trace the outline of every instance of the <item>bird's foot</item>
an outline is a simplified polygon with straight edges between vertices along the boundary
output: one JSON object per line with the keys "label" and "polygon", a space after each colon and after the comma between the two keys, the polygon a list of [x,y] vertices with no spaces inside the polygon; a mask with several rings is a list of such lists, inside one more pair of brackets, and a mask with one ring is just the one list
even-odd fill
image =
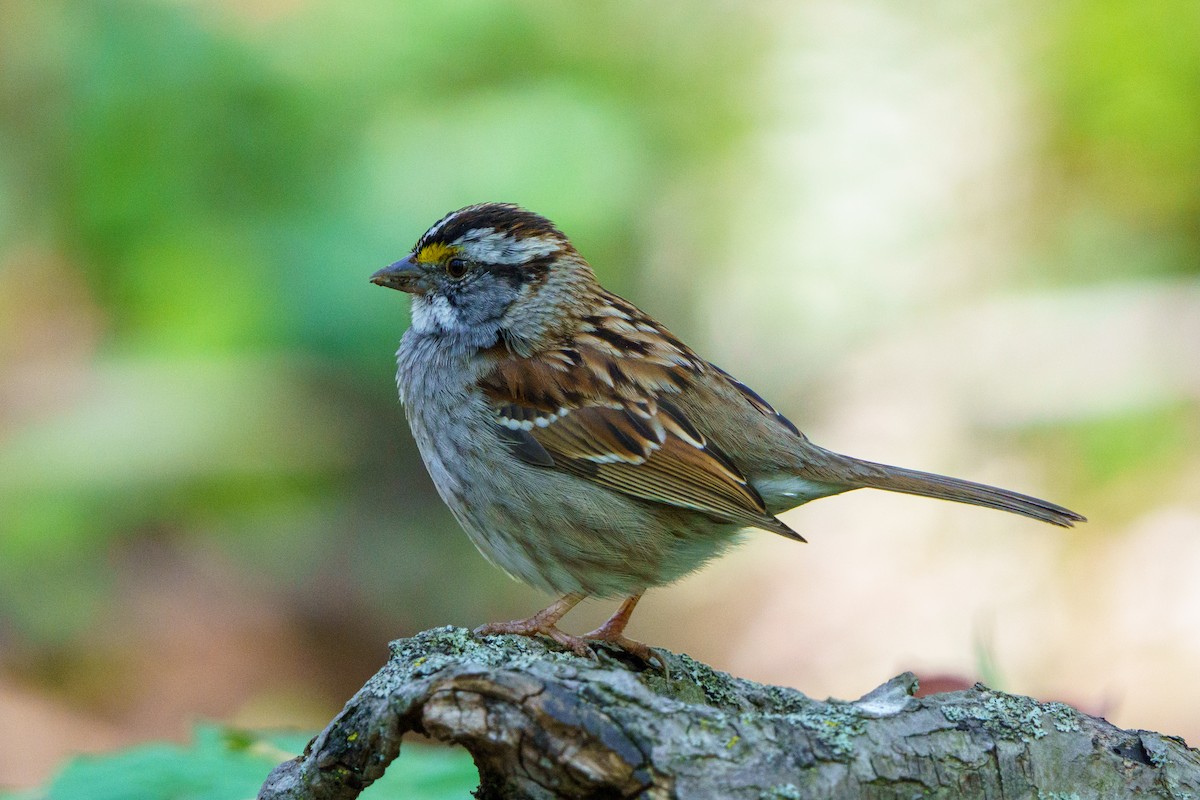
{"label": "bird's foot", "polygon": [[501,634],[514,634],[524,636],[532,636],[543,635],[562,645],[580,657],[596,659],[595,651],[583,638],[567,633],[556,627],[553,623],[539,619],[539,614],[526,619],[507,622],[489,623],[475,629],[475,634],[482,636]]}
{"label": "bird's foot", "polygon": [[482,636],[501,634],[513,634],[525,636],[543,635],[566,647],[578,656],[595,658],[595,652],[582,638],[569,634],[557,628],[557,622],[569,611],[583,599],[583,593],[572,593],[564,596],[548,607],[528,618],[514,621],[486,624],[475,629],[475,634]]}
{"label": "bird's foot", "polygon": [[641,596],[641,592],[626,599],[616,613],[598,628],[582,636],[582,639],[610,644],[633,656],[646,665],[657,664],[669,678],[669,669],[664,658],[645,644],[635,641],[624,636],[624,630],[635,607]]}
{"label": "bird's foot", "polygon": [[596,652],[588,642],[598,642],[610,645],[636,658],[646,665],[656,664],[669,678],[668,665],[663,657],[646,645],[623,636],[624,630],[641,594],[628,597],[614,615],[598,628],[582,636],[576,636],[565,632],[557,627],[558,621],[585,597],[582,593],[573,593],[564,596],[543,610],[526,619],[486,624],[475,629],[475,634],[482,636],[502,634],[512,634],[526,636],[546,636],[581,657],[596,659]]}
{"label": "bird's foot", "polygon": [[599,642],[611,645],[631,655],[647,665],[654,665],[661,669],[665,675],[669,677],[669,668],[663,656],[645,644],[631,639],[619,632],[605,631],[606,625],[583,635],[581,639],[586,641]]}

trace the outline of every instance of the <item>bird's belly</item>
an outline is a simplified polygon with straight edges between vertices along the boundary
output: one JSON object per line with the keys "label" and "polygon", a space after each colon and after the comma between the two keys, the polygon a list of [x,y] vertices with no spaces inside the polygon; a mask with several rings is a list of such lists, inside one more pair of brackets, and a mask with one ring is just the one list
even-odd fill
{"label": "bird's belly", "polygon": [[455,424],[446,424],[441,411],[430,415],[428,403],[408,415],[422,457],[441,497],[484,557],[521,582],[551,593],[581,592],[600,597],[626,596],[673,581],[701,566],[733,542],[737,529],[686,510],[648,504],[554,469],[529,465],[509,455],[497,432],[490,412],[464,397],[454,404]]}

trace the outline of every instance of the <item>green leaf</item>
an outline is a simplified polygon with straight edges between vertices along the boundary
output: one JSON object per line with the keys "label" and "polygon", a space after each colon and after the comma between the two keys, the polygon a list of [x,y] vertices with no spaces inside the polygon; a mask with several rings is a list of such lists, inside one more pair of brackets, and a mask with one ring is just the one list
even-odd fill
{"label": "green leaf", "polygon": [[[203,725],[196,728],[195,741],[190,747],[156,743],[109,754],[78,757],[67,764],[46,788],[17,794],[0,794],[5,800],[246,800],[255,796],[271,768],[301,752],[311,737],[303,734],[267,734]],[[387,800],[418,797],[433,800],[467,797],[478,784],[478,775],[467,752],[416,745],[407,745],[383,777],[362,794],[366,800]]]}

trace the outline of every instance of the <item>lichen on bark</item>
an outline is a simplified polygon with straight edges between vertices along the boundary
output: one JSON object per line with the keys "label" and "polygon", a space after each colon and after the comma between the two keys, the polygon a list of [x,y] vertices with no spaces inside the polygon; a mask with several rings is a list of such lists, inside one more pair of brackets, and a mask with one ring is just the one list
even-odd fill
{"label": "lichen on bark", "polygon": [[446,627],[391,643],[391,657],[301,755],[273,770],[259,795],[262,800],[350,800],[379,776],[398,753],[404,733],[414,731],[469,749],[480,771],[479,798],[641,797],[650,798],[997,798],[1093,797],[1200,798],[1200,754],[1179,739],[1145,731],[1126,731],[1060,703],[1046,703],[977,686],[969,690],[916,698],[914,676],[900,675],[856,701],[814,700],[795,690],[758,684],[726,675],[684,655],[661,651],[668,674],[604,649],[596,660],[579,657],[543,640],[509,636],[480,638],[463,629]]}

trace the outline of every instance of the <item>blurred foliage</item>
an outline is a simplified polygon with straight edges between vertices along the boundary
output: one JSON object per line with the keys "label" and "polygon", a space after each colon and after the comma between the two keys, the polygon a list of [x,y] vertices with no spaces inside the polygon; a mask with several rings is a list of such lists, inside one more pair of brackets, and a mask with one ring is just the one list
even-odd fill
{"label": "blurred foliage", "polygon": [[1077,465],[1072,471],[1062,473],[1064,494],[1080,498],[1094,518],[1126,522],[1130,516],[1191,493],[1194,473],[1188,467],[1200,449],[1200,407],[1190,402],[1168,407],[1154,407],[1051,427],[1037,427],[1021,435],[1031,449],[1043,454],[1048,463]]}
{"label": "blurred foliage", "polygon": [[[6,800],[67,800],[72,797],[93,800],[230,800],[255,796],[271,768],[301,752],[311,737],[294,734],[269,736],[200,725],[195,732],[195,742],[189,747],[154,744],[102,756],[78,757],[69,763],[43,788],[11,794],[0,793]],[[464,798],[478,785],[478,773],[468,753],[462,750],[450,750],[407,744],[386,774],[361,794],[365,800]]]}
{"label": "blurred foliage", "polygon": [[1153,4],[1108,0],[1093,2],[1074,1],[1038,7],[1038,47],[1028,69],[1032,84],[1041,88],[1042,113],[1048,126],[1044,166],[1058,174],[1056,214],[1047,218],[1047,226],[1060,241],[1051,275],[1066,273],[1092,280],[1144,274],[1200,274],[1200,105],[1200,6],[1187,0],[1168,0]]}

